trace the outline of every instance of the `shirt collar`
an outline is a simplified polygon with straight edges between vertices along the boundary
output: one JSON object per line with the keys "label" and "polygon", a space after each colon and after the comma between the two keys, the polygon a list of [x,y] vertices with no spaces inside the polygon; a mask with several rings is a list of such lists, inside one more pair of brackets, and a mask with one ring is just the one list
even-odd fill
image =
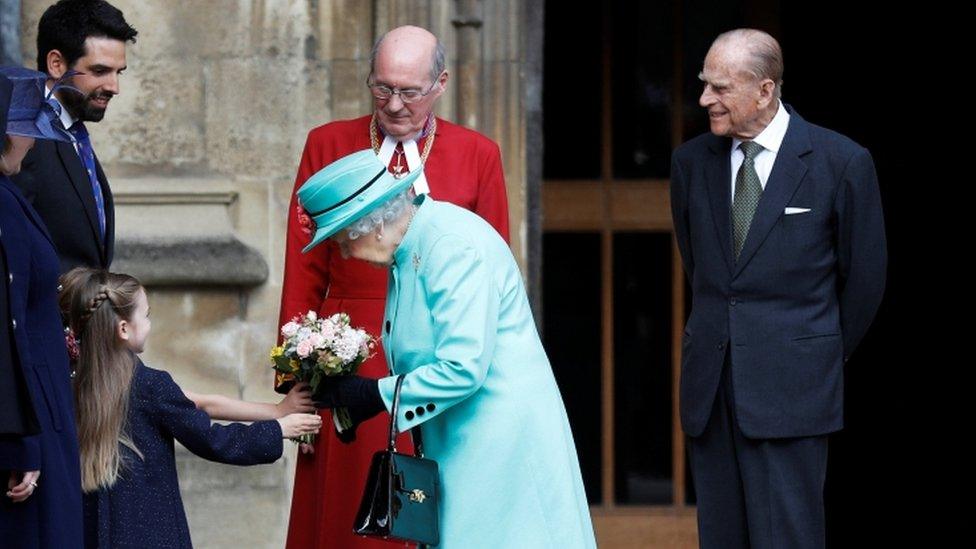
{"label": "shirt collar", "polygon": [[46,85],[47,94],[56,102],[60,109],[60,121],[65,129],[70,129],[73,124],[78,121],[69,112],[58,99],[56,95],[51,93],[51,89],[49,85]]}
{"label": "shirt collar", "polygon": [[[777,111],[773,119],[762,132],[752,140],[766,149],[776,154],[781,146],[788,128],[790,116],[783,104],[782,101],[778,101],[778,106]],[[735,151],[743,141],[733,137],[732,150]]]}

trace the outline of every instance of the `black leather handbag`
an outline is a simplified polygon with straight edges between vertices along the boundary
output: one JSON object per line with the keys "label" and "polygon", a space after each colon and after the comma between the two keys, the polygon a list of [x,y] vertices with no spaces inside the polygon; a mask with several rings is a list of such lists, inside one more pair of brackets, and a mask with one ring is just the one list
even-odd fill
{"label": "black leather handbag", "polygon": [[419,543],[421,547],[439,544],[438,510],[439,506],[439,475],[437,462],[423,458],[422,443],[419,439],[419,430],[414,434],[415,456],[398,453],[395,446],[397,432],[395,420],[398,412],[400,391],[403,379],[401,374],[397,379],[392,405],[388,448],[374,454],[360,506],[355,519],[354,530],[356,534],[388,540]]}

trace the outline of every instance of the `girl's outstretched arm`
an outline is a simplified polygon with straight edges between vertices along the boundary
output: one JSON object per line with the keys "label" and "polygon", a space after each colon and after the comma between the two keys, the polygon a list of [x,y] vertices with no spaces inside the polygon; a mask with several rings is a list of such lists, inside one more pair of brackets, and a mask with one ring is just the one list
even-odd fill
{"label": "girl's outstretched arm", "polygon": [[231,421],[258,421],[282,418],[293,413],[316,413],[307,383],[297,383],[278,404],[245,401],[217,394],[209,394],[197,393],[182,389],[187,398],[194,402],[197,408],[207,413],[212,419]]}

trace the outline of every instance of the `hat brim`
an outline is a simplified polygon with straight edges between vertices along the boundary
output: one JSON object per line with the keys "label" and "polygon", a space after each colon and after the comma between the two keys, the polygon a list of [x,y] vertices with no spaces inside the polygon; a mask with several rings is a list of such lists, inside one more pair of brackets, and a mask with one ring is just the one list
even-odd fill
{"label": "hat brim", "polygon": [[67,132],[54,127],[46,114],[41,112],[34,121],[26,120],[9,121],[6,130],[6,134],[45,140],[59,141],[69,143],[73,141]]}
{"label": "hat brim", "polygon": [[[384,202],[392,198],[413,184],[423,171],[422,169],[409,172],[404,178],[396,179],[391,173],[387,172],[382,177],[393,179],[393,183],[382,192],[371,194],[367,193],[338,208],[335,213],[330,215],[330,222],[317,228],[310,243],[301,252],[305,253],[370,212]],[[379,185],[382,180],[375,182]]]}

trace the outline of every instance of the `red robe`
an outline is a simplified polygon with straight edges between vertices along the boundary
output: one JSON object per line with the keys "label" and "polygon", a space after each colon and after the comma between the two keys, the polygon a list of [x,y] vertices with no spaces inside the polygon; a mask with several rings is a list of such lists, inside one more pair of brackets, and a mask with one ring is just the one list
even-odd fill
{"label": "red robe", "polygon": [[[342,444],[335,436],[330,411],[322,410],[323,428],[316,442],[314,454],[299,454],[287,541],[287,549],[330,549],[363,548],[390,549],[394,544],[361,537],[352,533],[354,518],[359,505],[372,455],[386,445],[390,417],[384,413],[359,425],[354,444]],[[358,260],[343,260],[331,239],[303,255],[300,251],[311,239],[298,220],[296,196],[293,192],[289,207],[285,267],[279,326],[310,309],[327,316],[340,311],[348,313],[354,326],[362,327],[375,336],[381,336],[388,272]],[[479,214],[490,223],[508,240],[508,205],[499,148],[496,144],[481,134],[438,118],[435,140],[426,163],[425,172],[432,197],[464,207]],[[369,131],[370,115],[356,119],[333,122],[314,129],[309,133],[296,179],[295,190],[314,173],[338,158],[370,147]],[[361,366],[360,375],[376,378],[390,375],[382,349],[378,348],[373,357]],[[408,436],[402,434],[397,446],[400,451],[413,451]],[[417,144],[421,152],[425,143],[423,139]]]}

